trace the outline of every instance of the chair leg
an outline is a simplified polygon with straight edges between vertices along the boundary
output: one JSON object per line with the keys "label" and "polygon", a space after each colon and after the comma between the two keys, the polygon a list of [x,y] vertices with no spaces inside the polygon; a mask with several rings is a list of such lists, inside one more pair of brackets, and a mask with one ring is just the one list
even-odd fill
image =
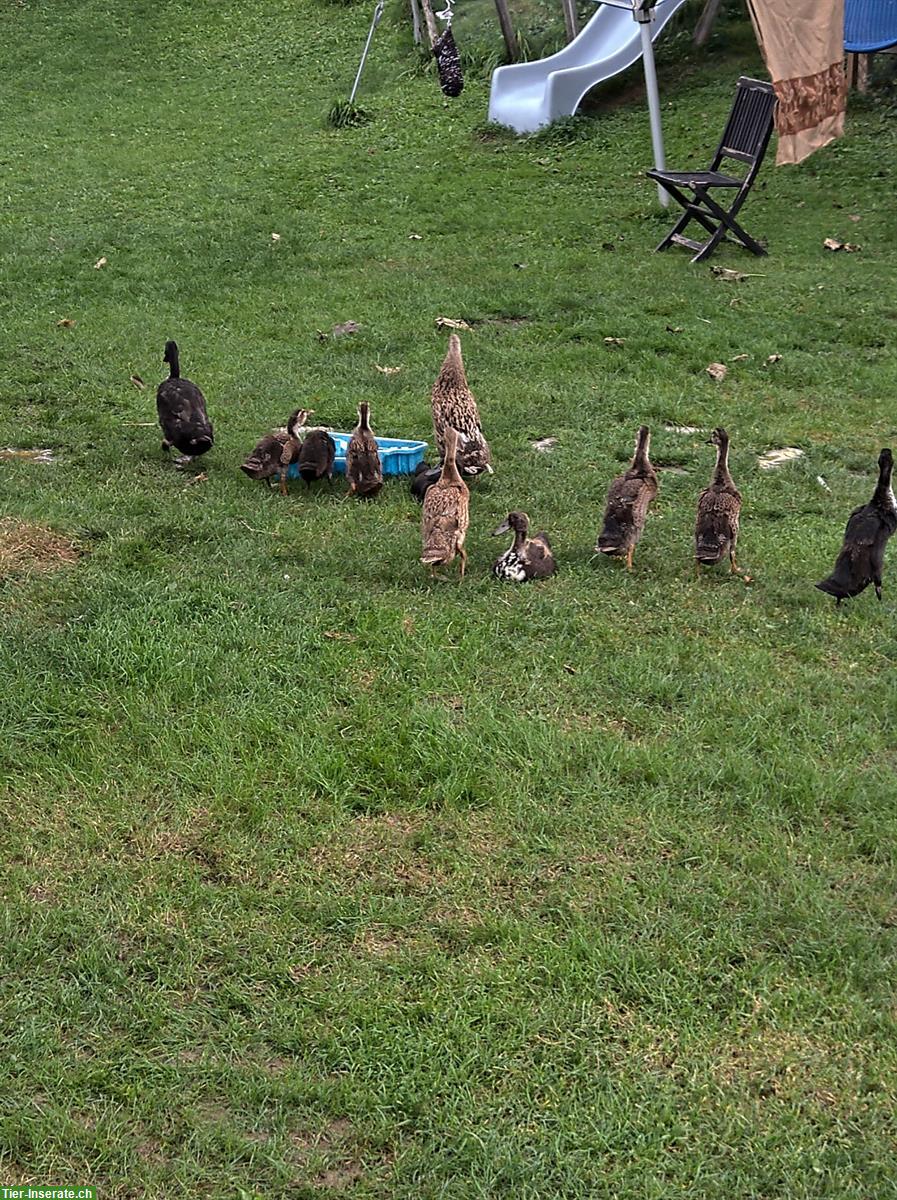
{"label": "chair leg", "polygon": [[655,252],[659,252],[668,248],[673,242],[675,236],[682,233],[692,219],[690,214],[684,213],[677,221],[670,231],[655,248]]}
{"label": "chair leg", "polygon": [[739,242],[757,256],[765,256],[767,252],[754,238],[749,235],[735,219],[735,214],[740,206],[740,201],[743,197],[737,198],[735,203],[729,211],[725,210],[718,203],[705,193],[701,198],[712,212],[724,226],[724,237],[726,231],[730,231]]}
{"label": "chair leg", "polygon": [[695,263],[703,261],[711,255],[725,235],[724,227],[720,225],[699,251],[692,257],[691,262]]}

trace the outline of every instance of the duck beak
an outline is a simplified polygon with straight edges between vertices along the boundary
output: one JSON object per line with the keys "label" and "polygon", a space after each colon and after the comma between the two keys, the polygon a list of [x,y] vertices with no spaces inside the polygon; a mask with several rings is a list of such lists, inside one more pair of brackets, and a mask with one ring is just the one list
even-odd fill
{"label": "duck beak", "polygon": [[506,519],[493,531],[492,536],[497,536],[509,532],[510,528],[509,521]]}

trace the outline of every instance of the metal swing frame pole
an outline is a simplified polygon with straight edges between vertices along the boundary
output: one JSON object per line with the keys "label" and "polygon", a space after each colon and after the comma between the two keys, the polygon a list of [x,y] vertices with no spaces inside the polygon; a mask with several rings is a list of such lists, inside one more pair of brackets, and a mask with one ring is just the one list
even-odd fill
{"label": "metal swing frame pole", "polygon": [[385,5],[385,0],[378,0],[362,55],[349,100],[349,105],[354,104],[355,98],[369,51],[375,30],[382,16]]}
{"label": "metal swing frame pole", "polygon": [[[648,102],[652,145],[655,169],[664,170],[666,165],[662,131],[659,93],[651,32],[651,26],[654,16],[654,7],[650,0],[634,0],[633,15],[639,25],[642,47],[642,55]],[[662,186],[658,183],[658,198],[661,205],[665,208],[669,206],[670,196]]]}
{"label": "metal swing frame pole", "polygon": [[[665,170],[665,155],[663,142],[659,93],[651,32],[651,26],[654,19],[654,11],[658,0],[597,0],[607,6],[629,10],[639,25],[642,49],[642,56],[648,102],[652,145],[655,169]],[[658,184],[658,200],[664,208],[669,207],[670,195]]]}

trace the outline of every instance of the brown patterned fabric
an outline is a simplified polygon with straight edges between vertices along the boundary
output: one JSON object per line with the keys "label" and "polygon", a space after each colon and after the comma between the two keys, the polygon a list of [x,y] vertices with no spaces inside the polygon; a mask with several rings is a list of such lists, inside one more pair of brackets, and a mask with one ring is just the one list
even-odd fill
{"label": "brown patterned fabric", "polygon": [[776,128],[779,135],[793,135],[813,128],[827,118],[834,117],[843,112],[846,104],[846,80],[843,62],[839,60],[824,70],[808,76],[777,81],[774,86],[778,101]]}
{"label": "brown patterned fabric", "polygon": [[843,65],[844,0],[747,0],[755,29],[778,99],[776,126],[779,135],[776,164],[799,162],[843,133],[847,91]]}

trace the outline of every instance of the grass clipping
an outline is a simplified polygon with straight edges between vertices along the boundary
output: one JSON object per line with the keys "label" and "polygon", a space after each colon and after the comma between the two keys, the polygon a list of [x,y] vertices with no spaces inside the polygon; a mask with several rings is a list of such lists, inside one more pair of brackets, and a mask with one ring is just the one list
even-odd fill
{"label": "grass clipping", "polygon": [[72,540],[43,525],[30,523],[10,518],[0,519],[0,579],[14,573],[41,572],[52,571],[78,562],[79,554]]}

